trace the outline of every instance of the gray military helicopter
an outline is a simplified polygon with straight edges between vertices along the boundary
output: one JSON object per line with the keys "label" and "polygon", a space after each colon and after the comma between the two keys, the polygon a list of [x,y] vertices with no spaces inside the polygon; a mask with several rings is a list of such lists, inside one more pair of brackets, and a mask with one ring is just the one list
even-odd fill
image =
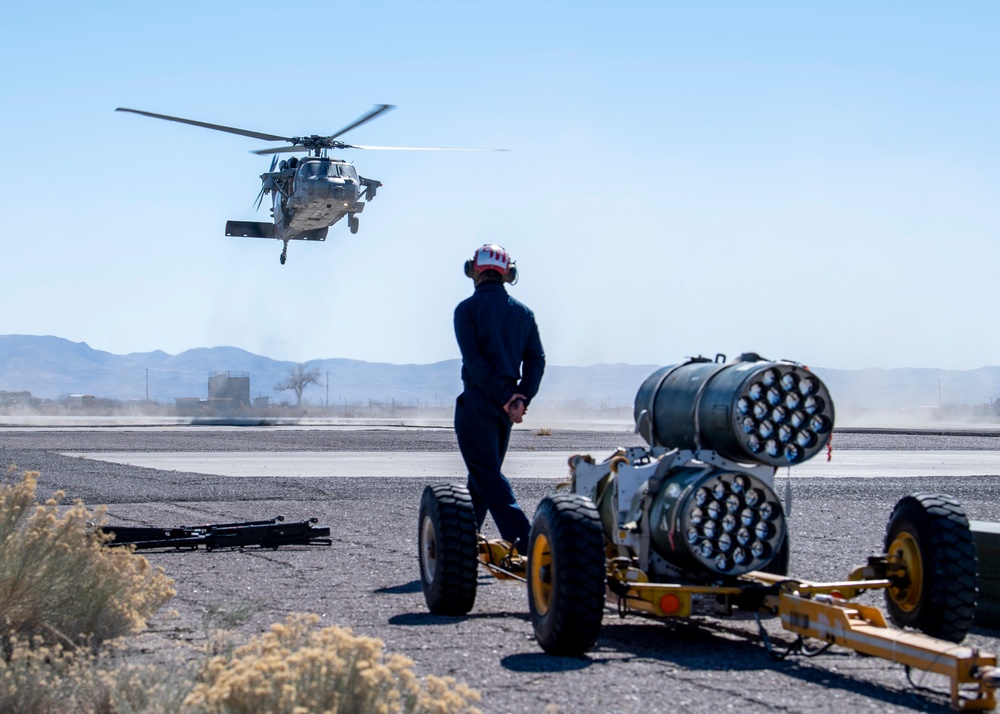
{"label": "gray military helicopter", "polygon": [[[377,180],[361,177],[351,163],[327,156],[329,150],[355,149],[378,150],[434,150],[487,151],[491,149],[475,149],[431,147],[396,147],[346,144],[337,138],[392,109],[394,105],[381,104],[330,136],[285,137],[121,107],[115,110],[202,127],[268,141],[288,142],[290,146],[263,149],[251,152],[260,155],[274,155],[269,171],[261,175],[262,185],[255,205],[259,209],[265,194],[272,197],[272,222],[226,221],[226,236],[234,236],[278,239],[284,243],[279,262],[285,264],[290,240],[325,241],[330,227],[345,217],[352,235],[359,231],[359,214],[383,184]],[[277,154],[304,151],[308,156],[279,160]]]}

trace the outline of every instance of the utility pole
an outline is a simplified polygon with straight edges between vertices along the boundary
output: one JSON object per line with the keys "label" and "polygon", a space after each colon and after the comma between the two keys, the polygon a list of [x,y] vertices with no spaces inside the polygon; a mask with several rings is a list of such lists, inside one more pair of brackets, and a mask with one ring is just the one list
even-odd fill
{"label": "utility pole", "polygon": [[327,371],[326,374],[326,407],[329,408],[329,371]]}
{"label": "utility pole", "polygon": [[148,405],[149,399],[149,369],[145,367],[145,394],[146,392],[145,400]]}

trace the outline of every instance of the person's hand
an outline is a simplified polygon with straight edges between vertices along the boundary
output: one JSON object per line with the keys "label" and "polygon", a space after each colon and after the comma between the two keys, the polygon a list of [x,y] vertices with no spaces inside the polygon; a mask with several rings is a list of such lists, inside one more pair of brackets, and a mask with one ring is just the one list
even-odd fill
{"label": "person's hand", "polygon": [[526,400],[526,396],[515,393],[508,402],[504,406],[504,410],[513,423],[521,423],[527,411]]}

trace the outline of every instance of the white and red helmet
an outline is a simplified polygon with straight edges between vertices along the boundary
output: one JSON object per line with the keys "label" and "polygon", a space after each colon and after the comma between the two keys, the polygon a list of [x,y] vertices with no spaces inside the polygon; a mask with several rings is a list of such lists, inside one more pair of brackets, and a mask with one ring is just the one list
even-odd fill
{"label": "white and red helmet", "polygon": [[502,275],[505,282],[514,283],[517,279],[517,270],[515,262],[503,247],[493,244],[484,245],[476,251],[472,259],[465,261],[465,273],[467,277],[473,278],[477,275],[490,270],[495,271]]}

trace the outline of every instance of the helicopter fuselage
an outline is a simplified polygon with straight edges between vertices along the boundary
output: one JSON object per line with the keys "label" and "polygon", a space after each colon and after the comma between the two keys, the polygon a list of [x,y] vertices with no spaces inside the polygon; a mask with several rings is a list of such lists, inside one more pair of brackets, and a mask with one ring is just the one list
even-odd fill
{"label": "helicopter fuselage", "polygon": [[382,184],[377,180],[360,177],[351,163],[319,155],[282,161],[277,168],[272,163],[272,170],[261,175],[262,184],[261,196],[270,194],[272,201],[271,215],[273,222],[227,221],[226,235],[278,239],[284,243],[280,262],[285,263],[288,242],[292,240],[324,241],[331,226],[347,216],[351,233],[357,233],[359,224],[357,216]]}
{"label": "helicopter fuselage", "polygon": [[272,195],[272,213],[275,223],[275,238],[284,240],[295,239],[300,235],[331,226],[345,216],[361,212],[365,206],[362,198],[363,184],[354,167],[347,162],[323,157],[308,157],[300,160],[293,159],[281,170],[263,174],[264,190]]}
{"label": "helicopter fuselage", "polygon": [[[284,243],[279,262],[285,264],[289,240],[322,241],[326,239],[329,228],[346,215],[351,234],[359,231],[359,214],[382,185],[379,181],[359,176],[352,164],[342,160],[329,158],[326,151],[348,149],[445,150],[469,151],[478,149],[435,149],[427,147],[395,147],[346,144],[337,138],[392,109],[393,105],[381,104],[333,134],[288,137],[123,107],[117,110],[267,141],[287,142],[289,146],[264,149],[252,152],[261,155],[275,155],[269,171],[261,175],[262,185],[257,204],[258,208],[265,194],[272,197],[272,222],[231,220],[226,223],[226,236],[234,236],[278,239]],[[277,154],[302,151],[310,152],[305,158],[294,157],[278,164]]]}

